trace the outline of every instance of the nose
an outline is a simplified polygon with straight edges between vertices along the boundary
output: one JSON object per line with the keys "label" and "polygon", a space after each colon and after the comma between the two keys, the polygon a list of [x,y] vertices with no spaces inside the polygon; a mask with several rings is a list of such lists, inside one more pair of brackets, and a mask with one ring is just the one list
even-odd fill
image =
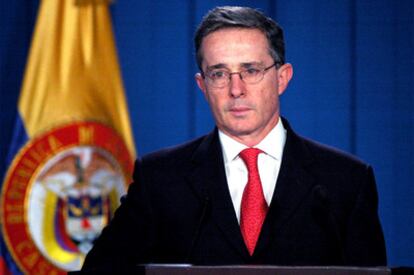
{"label": "nose", "polygon": [[234,73],[230,75],[229,91],[231,96],[236,98],[241,96],[245,94],[245,85],[240,74],[241,73]]}

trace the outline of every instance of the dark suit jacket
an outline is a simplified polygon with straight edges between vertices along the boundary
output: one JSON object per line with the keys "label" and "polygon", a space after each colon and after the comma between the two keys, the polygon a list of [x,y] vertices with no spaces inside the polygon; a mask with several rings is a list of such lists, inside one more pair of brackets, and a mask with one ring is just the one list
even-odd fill
{"label": "dark suit jacket", "polygon": [[294,133],[285,119],[283,124],[287,130],[287,138],[276,188],[254,254],[250,256],[244,244],[227,185],[220,144],[217,129],[208,135],[180,146],[153,153],[137,161],[134,173],[134,181],[109,226],[105,228],[87,257],[83,269],[94,268],[117,268],[131,266],[140,263],[189,263],[205,265],[254,264],[291,265],[335,265],[380,266],[386,265],[385,245],[377,211],[378,199],[372,168],[354,157],[303,138]]}

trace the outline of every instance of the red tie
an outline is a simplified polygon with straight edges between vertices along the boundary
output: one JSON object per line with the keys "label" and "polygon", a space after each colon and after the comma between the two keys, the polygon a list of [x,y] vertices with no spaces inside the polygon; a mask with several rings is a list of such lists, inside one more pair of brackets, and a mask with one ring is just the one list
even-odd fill
{"label": "red tie", "polygon": [[240,225],[242,234],[250,255],[254,255],[253,254],[267,211],[268,207],[264,197],[263,191],[257,165],[258,156],[262,151],[256,148],[249,148],[244,150],[239,154],[247,166],[248,172],[248,181],[243,193],[241,205]]}

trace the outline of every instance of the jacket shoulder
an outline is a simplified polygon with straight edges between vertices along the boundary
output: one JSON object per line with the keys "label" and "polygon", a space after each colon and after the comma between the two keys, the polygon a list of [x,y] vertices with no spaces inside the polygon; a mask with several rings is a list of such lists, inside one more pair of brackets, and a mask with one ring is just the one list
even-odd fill
{"label": "jacket shoulder", "polygon": [[330,162],[341,164],[346,164],[360,166],[364,166],[366,167],[370,165],[358,157],[350,153],[340,149],[306,138],[302,137],[302,141],[312,154],[317,161]]}
{"label": "jacket shoulder", "polygon": [[196,153],[205,143],[209,143],[215,136],[215,132],[197,138],[181,144],[161,149],[150,153],[138,158],[135,164],[134,177],[135,179],[141,173],[143,173],[150,177],[157,178],[161,177],[164,179],[169,176],[177,176],[180,174],[188,173],[192,166],[192,161],[193,157]]}
{"label": "jacket shoulder", "polygon": [[181,144],[168,147],[149,153],[145,155],[141,158],[142,162],[148,163],[157,162],[165,162],[176,161],[181,159],[185,160],[190,159],[192,155],[197,149],[200,145],[207,137],[209,135],[205,135]]}
{"label": "jacket shoulder", "polygon": [[291,127],[288,121],[284,118],[282,118],[285,127],[287,131],[287,139],[285,147],[285,151],[297,161],[298,160],[304,163],[318,163],[326,167],[332,166],[336,167],[340,166],[345,167],[350,166],[369,167],[369,165],[359,158],[347,152],[319,142],[297,134]]}

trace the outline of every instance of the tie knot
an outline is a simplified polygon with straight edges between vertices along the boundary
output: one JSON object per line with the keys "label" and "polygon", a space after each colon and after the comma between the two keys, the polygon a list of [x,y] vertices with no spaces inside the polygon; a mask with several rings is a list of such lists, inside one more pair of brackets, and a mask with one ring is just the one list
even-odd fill
{"label": "tie knot", "polygon": [[239,154],[239,155],[243,160],[248,168],[251,168],[257,166],[257,163],[258,155],[263,152],[259,149],[255,148],[249,148],[242,150]]}

